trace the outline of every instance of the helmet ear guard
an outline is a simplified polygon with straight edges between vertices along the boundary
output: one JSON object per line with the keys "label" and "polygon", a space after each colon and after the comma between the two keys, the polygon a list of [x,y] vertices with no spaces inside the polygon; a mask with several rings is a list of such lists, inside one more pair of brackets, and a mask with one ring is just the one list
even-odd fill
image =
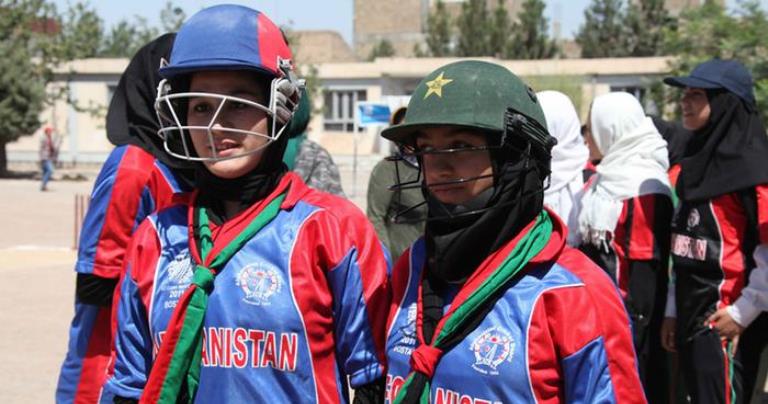
{"label": "helmet ear guard", "polygon": [[540,124],[537,120],[529,118],[526,115],[512,107],[508,107],[505,113],[504,120],[504,129],[502,133],[500,142],[502,147],[520,152],[531,157],[538,170],[542,180],[548,178],[551,171],[550,167],[551,159],[551,150],[557,143],[557,139],[550,135],[547,129]]}

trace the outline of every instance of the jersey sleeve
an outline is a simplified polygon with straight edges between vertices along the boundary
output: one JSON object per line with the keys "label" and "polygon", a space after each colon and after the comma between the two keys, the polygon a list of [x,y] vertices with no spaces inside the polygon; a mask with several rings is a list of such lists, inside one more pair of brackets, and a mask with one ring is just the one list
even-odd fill
{"label": "jersey sleeve", "polygon": [[587,258],[580,258],[581,266],[577,274],[582,280],[583,284],[564,287],[556,287],[543,292],[534,306],[529,333],[529,363],[547,365],[530,367],[532,391],[540,402],[555,400],[561,391],[565,402],[594,402],[645,403],[643,389],[638,375],[629,319],[620,296],[609,277],[597,267],[584,262]]}
{"label": "jersey sleeve", "polygon": [[125,272],[115,293],[112,318],[113,328],[115,332],[112,365],[109,371],[111,377],[105,387],[117,396],[138,399],[141,395],[151,368],[154,346],[151,335],[147,308],[152,287],[149,274],[154,272],[159,244],[150,220],[145,220],[135,234],[128,249],[125,262]]}
{"label": "jersey sleeve", "polygon": [[[389,262],[372,226],[365,218],[361,212],[339,212],[344,215],[335,215],[336,220],[328,220],[325,227],[324,238],[328,237],[327,242],[320,241],[324,246],[324,251],[329,263],[326,274],[333,301],[334,325],[336,352],[344,373],[349,376],[351,386],[355,388],[368,384],[384,376],[385,366],[384,340],[388,309],[391,297],[388,282],[388,272]],[[334,242],[330,238],[342,238]]]}
{"label": "jersey sleeve", "polygon": [[135,146],[122,146],[113,150],[98,175],[91,195],[88,209],[82,227],[79,243],[76,271],[82,274],[92,274],[100,277],[115,279],[119,277],[125,250],[131,235],[141,221],[155,209],[155,203],[153,195],[147,184],[154,166],[154,157]]}
{"label": "jersey sleeve", "polygon": [[755,188],[755,204],[756,212],[752,212],[753,217],[752,222],[757,225],[757,237],[760,244],[756,247],[753,255],[756,266],[751,270],[745,286],[742,290],[740,296],[727,309],[732,318],[740,325],[744,327],[749,326],[762,311],[768,311],[768,185],[760,185]]}
{"label": "jersey sleeve", "polygon": [[672,208],[671,198],[658,194],[650,194],[634,198],[625,205],[625,216],[623,242],[627,259],[631,261],[647,261],[651,260],[666,261],[669,253],[669,240],[671,232]]}

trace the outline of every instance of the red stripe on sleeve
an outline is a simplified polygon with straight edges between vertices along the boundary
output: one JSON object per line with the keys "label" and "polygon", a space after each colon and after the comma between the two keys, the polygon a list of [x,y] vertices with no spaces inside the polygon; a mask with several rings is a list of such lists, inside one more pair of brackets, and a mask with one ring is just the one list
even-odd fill
{"label": "red stripe on sleeve", "polygon": [[768,185],[757,185],[755,189],[757,196],[757,215],[759,234],[759,243],[764,244],[768,244]]}
{"label": "red stripe on sleeve", "polygon": [[102,387],[106,381],[107,375],[106,370],[109,364],[111,349],[112,333],[110,329],[110,315],[111,311],[109,307],[102,307],[99,311],[89,338],[87,350],[82,365],[82,369],[75,395],[74,402],[78,404],[98,403],[102,391]]}
{"label": "red stripe on sleeve", "polygon": [[[594,323],[586,326],[594,327],[604,339],[610,374],[617,401],[622,403],[645,402],[641,382],[637,371],[638,366],[634,350],[629,318],[624,305],[612,281],[605,273],[578,250],[566,247],[558,260],[558,262],[581,279],[585,286],[586,292],[583,296],[595,310]],[[575,311],[569,311],[572,315]]]}
{"label": "red stripe on sleeve", "polygon": [[655,242],[654,230],[655,216],[655,206],[658,195],[654,194],[640,196],[634,199],[634,204],[630,226],[631,227],[628,256],[629,260],[651,260],[654,258]]}
{"label": "red stripe on sleeve", "polygon": [[136,216],[144,188],[154,167],[154,156],[137,147],[128,147],[121,161],[117,171],[110,200],[106,208],[104,223],[96,248],[94,260],[93,273],[98,276],[113,279],[119,277],[119,272],[122,265],[124,254],[136,222]]}
{"label": "red stripe on sleeve", "polygon": [[710,202],[713,215],[721,234],[721,259],[720,266],[723,273],[723,280],[719,288],[720,301],[718,303],[718,309],[732,304],[739,297],[746,281],[745,257],[742,248],[744,244],[747,221],[746,215],[739,197],[736,193],[730,193],[716,198]]}
{"label": "red stripe on sleeve", "polygon": [[528,367],[532,390],[538,403],[560,403],[565,401],[562,389],[562,382],[563,378],[556,343],[553,337],[553,332],[550,328],[551,319],[547,317],[550,315],[545,299],[539,297],[533,310],[527,336],[528,348]]}

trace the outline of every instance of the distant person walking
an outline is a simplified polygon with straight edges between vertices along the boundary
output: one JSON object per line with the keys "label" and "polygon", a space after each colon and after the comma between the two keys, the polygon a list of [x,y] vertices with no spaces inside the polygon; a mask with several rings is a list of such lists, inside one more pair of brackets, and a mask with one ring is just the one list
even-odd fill
{"label": "distant person walking", "polygon": [[40,141],[39,152],[39,158],[42,171],[41,191],[47,191],[47,185],[51,178],[54,170],[54,165],[56,161],[58,153],[58,146],[53,133],[53,127],[47,126],[43,129],[43,134]]}

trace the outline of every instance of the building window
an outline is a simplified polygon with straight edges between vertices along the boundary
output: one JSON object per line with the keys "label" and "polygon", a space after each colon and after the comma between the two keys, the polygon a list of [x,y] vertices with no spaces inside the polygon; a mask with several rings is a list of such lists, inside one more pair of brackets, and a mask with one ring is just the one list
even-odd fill
{"label": "building window", "polygon": [[366,90],[324,90],[324,129],[327,131],[333,131],[354,132],[354,110],[355,106],[358,101],[366,101]]}

